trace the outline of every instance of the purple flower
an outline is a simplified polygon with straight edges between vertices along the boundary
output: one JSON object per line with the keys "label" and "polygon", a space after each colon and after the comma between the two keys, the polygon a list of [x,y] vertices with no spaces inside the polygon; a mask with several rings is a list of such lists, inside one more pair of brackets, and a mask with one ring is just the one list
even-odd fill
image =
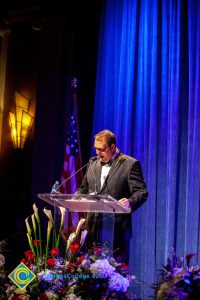
{"label": "purple flower", "polygon": [[118,273],[116,272],[112,274],[113,275],[109,277],[109,289],[112,290],[124,292],[126,292],[128,287],[129,287],[129,280],[125,277],[124,277]]}

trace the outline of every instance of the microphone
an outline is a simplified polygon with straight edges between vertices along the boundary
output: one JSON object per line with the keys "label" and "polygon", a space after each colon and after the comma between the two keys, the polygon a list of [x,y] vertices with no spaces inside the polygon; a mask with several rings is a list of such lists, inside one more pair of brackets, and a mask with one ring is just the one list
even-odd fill
{"label": "microphone", "polygon": [[91,157],[90,160],[91,161],[96,161],[98,158],[98,156],[93,156],[95,157]]}
{"label": "microphone", "polygon": [[[58,186],[58,181],[55,181],[57,182],[53,185],[52,190],[51,192],[54,193],[58,192],[60,187],[66,182],[69,180],[83,169],[90,163],[90,161],[94,161],[97,160],[98,156],[97,156],[90,158],[89,162],[87,163],[79,169],[74,173],[67,178],[59,185]],[[56,183],[56,187],[55,189],[55,185]]]}

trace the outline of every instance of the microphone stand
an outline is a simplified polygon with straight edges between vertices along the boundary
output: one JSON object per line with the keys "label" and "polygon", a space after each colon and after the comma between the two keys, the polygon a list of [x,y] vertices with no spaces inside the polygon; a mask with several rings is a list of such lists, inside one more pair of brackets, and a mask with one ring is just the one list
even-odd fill
{"label": "microphone stand", "polygon": [[[64,180],[54,191],[54,192],[58,192],[60,187],[66,182],[69,180],[83,169],[89,164],[87,162],[84,166],[79,169],[74,173]],[[92,159],[93,158],[89,159],[92,160]]]}
{"label": "microphone stand", "polygon": [[[93,167],[91,166],[92,173],[94,178],[95,184],[95,189],[94,194],[97,195],[97,182],[96,178]],[[97,159],[93,160],[95,159],[92,160],[94,161]]]}
{"label": "microphone stand", "polygon": [[[106,195],[102,195],[97,192],[97,181],[94,171],[93,167],[91,165],[91,168],[95,183],[95,189],[94,196],[96,197],[97,201],[104,203],[104,204],[113,209],[113,212],[115,212],[115,209],[110,205],[108,203],[104,202],[102,198],[105,198]],[[83,169],[92,161],[96,161],[98,157],[96,156],[91,158],[90,159],[88,163],[87,163],[82,167],[75,172],[67,178],[59,185],[54,189],[53,193],[59,193],[59,188],[65,183],[78,173]],[[108,177],[108,175],[105,181],[105,183],[107,183]]]}

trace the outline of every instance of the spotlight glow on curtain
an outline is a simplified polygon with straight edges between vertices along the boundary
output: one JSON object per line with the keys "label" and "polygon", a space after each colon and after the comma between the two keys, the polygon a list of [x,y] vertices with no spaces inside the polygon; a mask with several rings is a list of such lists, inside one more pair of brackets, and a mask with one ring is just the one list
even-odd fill
{"label": "spotlight glow on curtain", "polygon": [[137,158],[141,161],[149,193],[149,199],[133,216],[133,237],[131,247],[131,268],[134,274],[145,283],[141,287],[141,299],[147,299],[153,292],[150,286],[156,280],[160,267],[172,253],[171,248],[175,248],[177,254],[184,257],[189,252],[197,253],[196,260],[200,263],[199,213],[200,189],[200,71],[200,1],[174,1],[170,0],[154,1],[143,0],[139,1],[119,1],[111,0],[106,2],[106,6],[103,11],[100,32],[94,115],[93,134],[106,128],[116,133],[119,148],[124,152]]}

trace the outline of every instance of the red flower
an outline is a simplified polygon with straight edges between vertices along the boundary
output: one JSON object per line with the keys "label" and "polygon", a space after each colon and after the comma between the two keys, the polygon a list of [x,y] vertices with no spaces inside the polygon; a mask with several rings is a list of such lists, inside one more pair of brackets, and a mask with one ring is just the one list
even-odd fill
{"label": "red flower", "polygon": [[40,293],[38,300],[48,300],[48,296],[44,293],[42,293],[41,295]]}
{"label": "red flower", "polygon": [[102,255],[101,254],[102,251],[100,247],[94,246],[94,253],[98,255]]}
{"label": "red flower", "polygon": [[71,246],[70,244],[70,249],[73,254],[76,253],[79,248],[79,244],[72,244]]}
{"label": "red flower", "polygon": [[33,246],[35,247],[40,245],[40,240],[33,240]]}
{"label": "red flower", "polygon": [[[24,258],[20,261],[23,263],[27,266],[30,267],[28,266],[32,263]],[[0,299],[1,300],[1,297]]]}
{"label": "red flower", "polygon": [[56,260],[52,258],[51,258],[47,260],[47,264],[50,266],[54,266],[56,262]]}
{"label": "red flower", "polygon": [[75,266],[77,265],[73,263],[69,263],[66,267],[66,270],[70,270],[70,272],[74,271],[77,266]]}
{"label": "red flower", "polygon": [[[19,300],[24,299],[25,294],[21,294],[19,293],[14,291],[13,296],[12,294],[11,298],[8,299],[12,300]],[[0,298],[0,299],[4,299],[5,298]]]}
{"label": "red flower", "polygon": [[77,264],[81,264],[85,258],[85,256],[81,256],[79,257],[78,257],[76,262]]}
{"label": "red flower", "polygon": [[120,268],[124,270],[124,271],[128,271],[128,265],[124,264],[126,263],[121,263]]}
{"label": "red flower", "polygon": [[67,288],[65,287],[66,288],[61,288],[60,291],[61,295],[65,295],[66,293]]}
{"label": "red flower", "polygon": [[30,262],[34,260],[34,256],[35,256],[33,252],[31,251],[33,250],[29,250],[25,252],[24,252],[26,259]]}
{"label": "red flower", "polygon": [[51,254],[55,256],[58,256],[59,254],[59,249],[58,248],[54,248],[51,250]]}

